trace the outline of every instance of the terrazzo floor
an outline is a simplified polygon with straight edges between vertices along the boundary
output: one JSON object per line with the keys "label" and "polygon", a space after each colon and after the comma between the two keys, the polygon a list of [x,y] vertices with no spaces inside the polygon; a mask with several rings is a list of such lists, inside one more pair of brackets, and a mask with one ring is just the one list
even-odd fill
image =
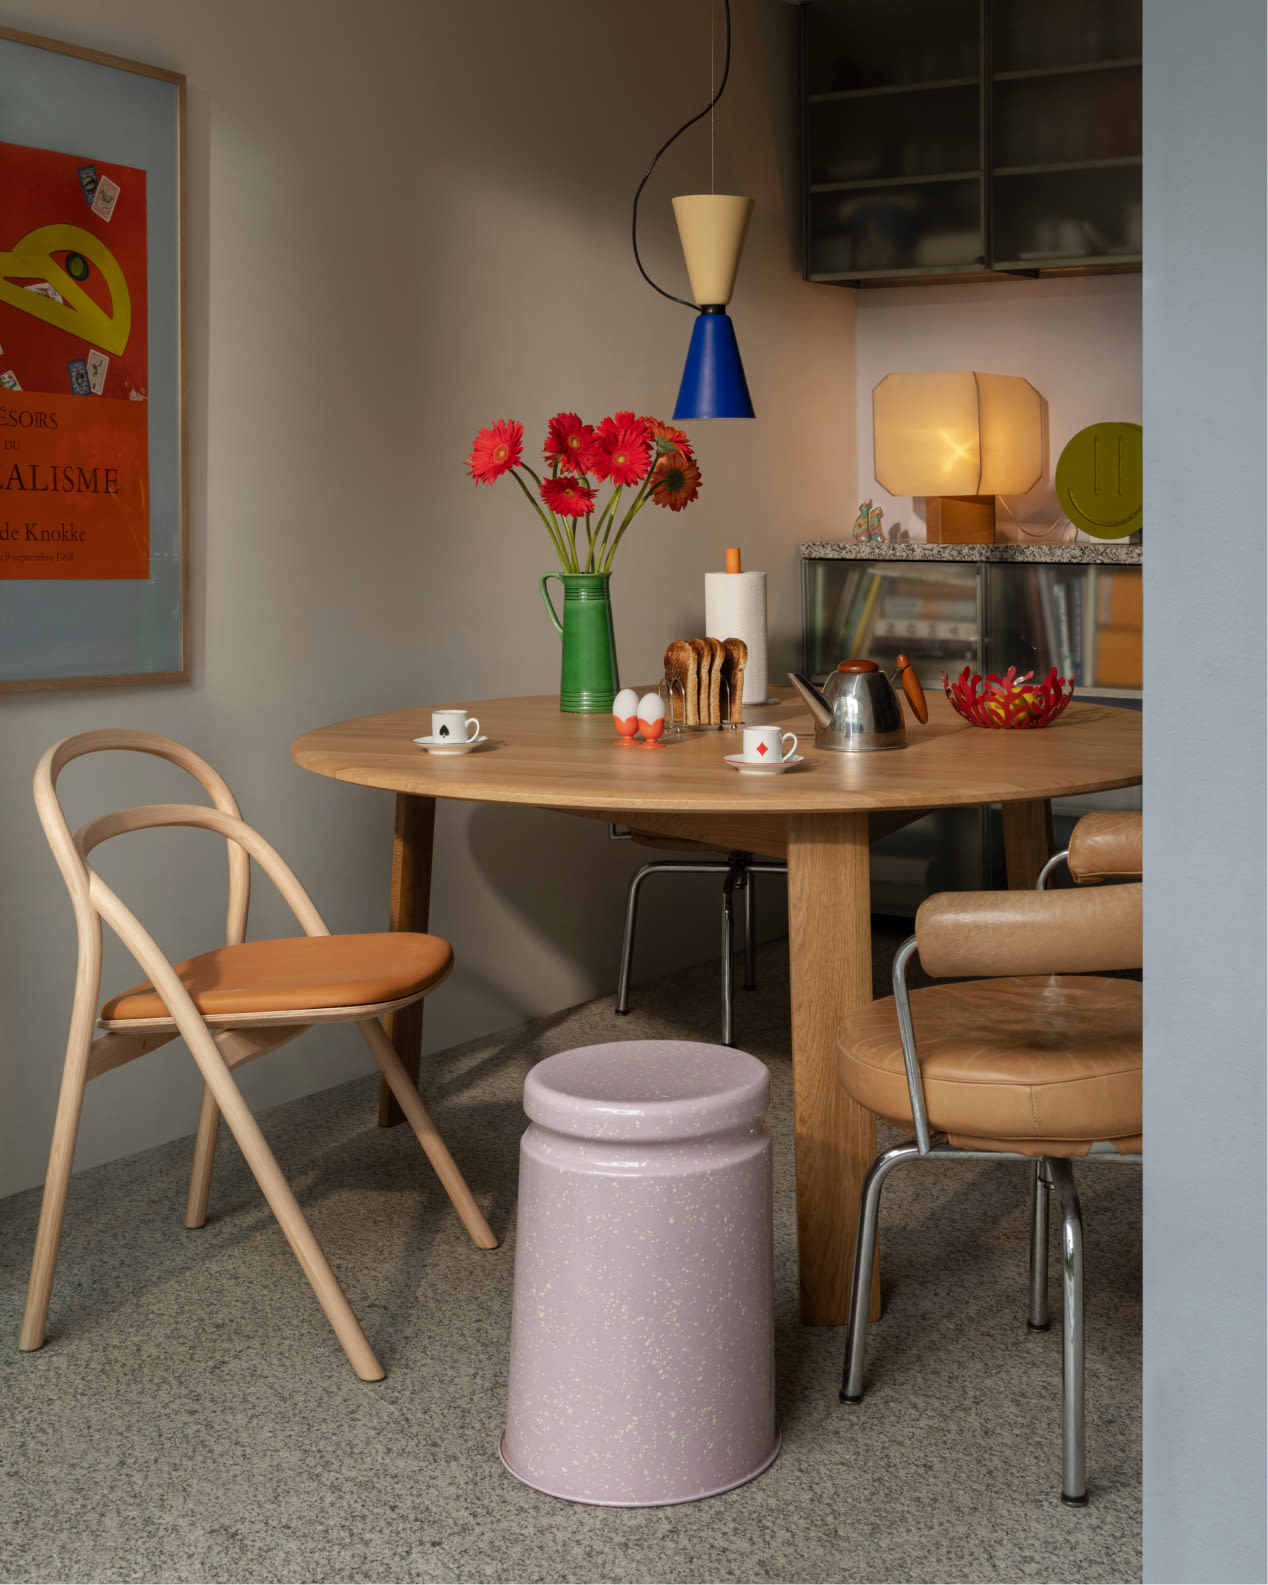
{"label": "terrazzo floor", "polygon": [[[505,1405],[523,1075],[542,1056],[602,1039],[716,1038],[717,964],[637,989],[634,1014],[618,1020],[608,997],[429,1058],[423,1089],[502,1246],[488,1253],[471,1246],[408,1130],[375,1126],[373,1076],[270,1110],[260,1121],[389,1375],[375,1386],[356,1381],[233,1144],[223,1132],[208,1226],[194,1233],[182,1228],[189,1139],[75,1176],[45,1349],[21,1355],[15,1344],[39,1202],[36,1190],[0,1202],[0,1574],[4,1581],[1126,1581],[1140,1578],[1140,1182],[1138,1169],[1088,1168],[1080,1178],[1086,1233],[1089,1506],[1073,1510],[1060,1503],[1060,1333],[1026,1329],[1027,1169],[1011,1163],[928,1165],[895,1173],[881,1209],[886,1318],[871,1330],[866,1399],[857,1409],[838,1403],[844,1328],[803,1328],[797,1315],[786,943],[762,949],[759,991],[738,994],[737,1043],[771,1066],[776,1173],[776,1295],[779,1458],[749,1486],[695,1504],[640,1510],[585,1507],[540,1495],[508,1475],[496,1453]],[[877,922],[878,994],[898,934]]]}

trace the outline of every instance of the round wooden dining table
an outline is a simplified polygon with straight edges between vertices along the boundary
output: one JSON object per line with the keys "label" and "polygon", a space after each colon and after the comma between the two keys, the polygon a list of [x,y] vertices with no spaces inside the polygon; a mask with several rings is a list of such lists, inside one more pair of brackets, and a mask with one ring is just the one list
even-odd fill
{"label": "round wooden dining table", "polygon": [[[1140,712],[1077,700],[1053,723],[1036,730],[985,730],[962,721],[944,697],[930,695],[928,724],[909,723],[907,748],[846,754],[813,748],[813,721],[791,689],[774,705],[744,708],[747,723],[770,722],[797,733],[803,764],[776,775],[737,774],[724,758],[738,750],[737,733],[712,730],[668,734],[660,746],[622,746],[609,715],[564,715],[555,696],[451,701],[340,722],[305,733],[290,746],[296,764],[317,774],[398,794],[389,923],[397,930],[427,930],[435,799],[534,806],[629,825],[639,830],[787,858],[798,1254],[802,1320],[814,1324],[845,1323],[861,1180],[876,1154],[875,1117],[855,1104],[836,1081],[836,1033],[845,1014],[872,999],[869,843],[932,809],[1000,804],[1009,887],[1030,888],[1053,849],[1050,799],[1136,785],[1142,777]],[[431,708],[460,706],[479,718],[486,743],[464,756],[433,756],[412,741],[430,732]],[[422,1002],[391,1017],[388,1031],[408,1069],[418,1076]],[[381,1098],[380,1122],[396,1120]]]}

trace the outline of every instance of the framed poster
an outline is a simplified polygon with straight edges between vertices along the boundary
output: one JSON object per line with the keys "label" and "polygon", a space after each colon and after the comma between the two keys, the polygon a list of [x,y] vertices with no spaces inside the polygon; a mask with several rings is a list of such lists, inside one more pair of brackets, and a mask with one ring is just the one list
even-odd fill
{"label": "framed poster", "polygon": [[184,76],[0,27],[0,691],[181,681],[188,678],[184,381]]}

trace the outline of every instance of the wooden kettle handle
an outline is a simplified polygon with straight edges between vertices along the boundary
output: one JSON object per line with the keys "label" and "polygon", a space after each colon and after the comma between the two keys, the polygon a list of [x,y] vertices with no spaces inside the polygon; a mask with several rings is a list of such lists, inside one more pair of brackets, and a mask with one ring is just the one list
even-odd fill
{"label": "wooden kettle handle", "polygon": [[926,699],[920,682],[908,658],[903,654],[899,654],[895,663],[901,679],[904,692],[919,722],[923,724],[928,721],[928,709]]}

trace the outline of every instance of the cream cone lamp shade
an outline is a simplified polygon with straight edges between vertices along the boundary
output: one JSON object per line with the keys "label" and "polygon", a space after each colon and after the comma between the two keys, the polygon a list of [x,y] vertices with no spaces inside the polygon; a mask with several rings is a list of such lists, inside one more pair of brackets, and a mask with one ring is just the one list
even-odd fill
{"label": "cream cone lamp shade", "polygon": [[974,372],[890,373],[873,390],[874,463],[876,481],[892,495],[927,497],[927,538],[933,542],[991,543],[994,539],[994,496],[1025,493],[1039,481],[1043,471],[1042,400],[1035,388],[1025,378]]}
{"label": "cream cone lamp shade", "polygon": [[675,197],[672,202],[694,300],[702,308],[707,305],[725,306],[731,301],[740,257],[755,201],[751,198],[727,195],[704,194]]}
{"label": "cream cone lamp shade", "polygon": [[732,297],[740,256],[755,200],[731,195],[704,194],[674,197],[673,204],[693,296],[700,312],[695,325],[674,415],[675,420],[712,417],[754,417],[733,327],[724,309]]}

